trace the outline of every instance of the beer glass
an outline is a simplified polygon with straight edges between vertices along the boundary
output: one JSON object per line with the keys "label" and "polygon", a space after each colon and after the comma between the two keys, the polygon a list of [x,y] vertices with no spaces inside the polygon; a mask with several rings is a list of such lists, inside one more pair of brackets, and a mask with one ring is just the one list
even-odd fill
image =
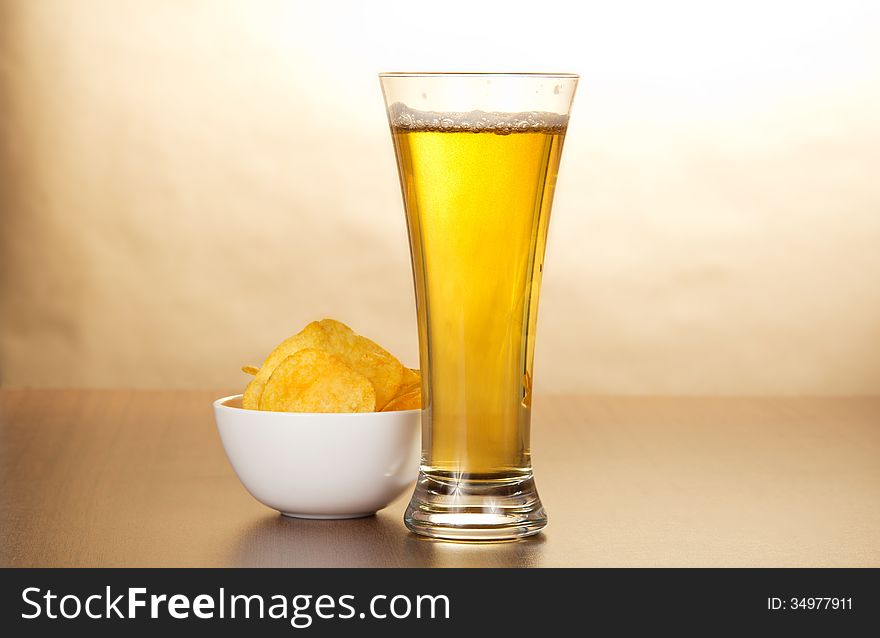
{"label": "beer glass", "polygon": [[568,116],[578,77],[570,74],[386,73],[380,75],[397,161],[408,227],[417,308],[420,362],[422,374],[422,458],[416,488],[404,517],[411,531],[436,538],[463,540],[507,540],[535,534],[548,522],[534,483],[530,453],[530,420],[537,311],[549,217]]}

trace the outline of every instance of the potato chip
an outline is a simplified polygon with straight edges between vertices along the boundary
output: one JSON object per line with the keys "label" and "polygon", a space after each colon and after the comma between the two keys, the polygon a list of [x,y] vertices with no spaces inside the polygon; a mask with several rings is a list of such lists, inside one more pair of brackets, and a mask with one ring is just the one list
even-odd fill
{"label": "potato chip", "polygon": [[401,386],[409,386],[414,384],[420,382],[421,378],[420,370],[418,369],[404,368],[404,371],[401,383]]}
{"label": "potato chip", "polygon": [[332,319],[324,319],[319,322],[326,338],[326,351],[342,358],[356,371],[368,378],[375,388],[377,406],[382,406],[394,397],[401,384],[406,369],[395,357],[371,340],[355,333],[346,325]]}
{"label": "potato chip", "polygon": [[414,382],[407,385],[403,384],[398,388],[395,394],[395,398],[411,392],[416,389],[421,389],[421,380],[419,379]]}
{"label": "potato chip", "polygon": [[288,357],[305,348],[321,348],[326,340],[323,330],[318,322],[311,322],[301,331],[279,344],[268,356],[254,378],[247,387],[243,396],[243,407],[247,409],[259,409],[261,396],[270,376],[278,365]]}
{"label": "potato chip", "polygon": [[259,398],[262,393],[262,388],[266,384],[259,385],[255,376],[248,384],[246,387],[242,397],[242,407],[245,409],[259,410]]}
{"label": "potato chip", "polygon": [[405,390],[410,390],[412,385],[420,380],[418,372],[404,367],[395,357],[372,341],[355,333],[349,326],[332,319],[325,319],[309,324],[300,332],[284,341],[271,352],[246,388],[242,402],[244,407],[250,409],[260,409],[262,397],[269,379],[279,365],[289,357],[304,349],[311,348],[336,356],[345,362],[351,369],[367,378],[373,386],[376,396],[375,409],[379,409]]}
{"label": "potato chip", "polygon": [[421,388],[419,386],[407,393],[396,396],[387,404],[382,409],[382,411],[393,411],[417,409],[421,409]]}
{"label": "potato chip", "polygon": [[259,372],[259,368],[255,366],[251,365],[245,365],[241,367],[241,371],[247,374],[254,376]]}
{"label": "potato chip", "polygon": [[531,404],[532,382],[530,373],[527,370],[522,376],[523,393],[523,397],[521,402],[523,407],[530,408]]}
{"label": "potato chip", "polygon": [[263,390],[259,405],[260,410],[295,412],[319,412],[324,413],[347,412],[367,412],[375,410],[376,396],[373,387],[367,378],[353,370],[340,358],[314,348],[304,348],[287,357],[274,369]]}
{"label": "potato chip", "polygon": [[400,385],[396,391],[393,399],[410,393],[417,389],[421,390],[421,378],[419,370],[416,369],[404,368],[404,377]]}

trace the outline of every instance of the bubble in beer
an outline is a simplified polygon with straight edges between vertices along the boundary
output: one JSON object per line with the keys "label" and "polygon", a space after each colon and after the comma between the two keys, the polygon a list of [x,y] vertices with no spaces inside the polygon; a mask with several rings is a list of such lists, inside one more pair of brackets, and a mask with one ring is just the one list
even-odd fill
{"label": "bubble in beer", "polygon": [[446,112],[424,111],[413,109],[400,102],[396,102],[389,107],[389,119],[393,128],[411,131],[440,132],[472,132],[476,133],[487,132],[503,135],[520,132],[562,133],[567,129],[568,116],[555,113],[534,111],[516,113],[475,111],[465,112]]}

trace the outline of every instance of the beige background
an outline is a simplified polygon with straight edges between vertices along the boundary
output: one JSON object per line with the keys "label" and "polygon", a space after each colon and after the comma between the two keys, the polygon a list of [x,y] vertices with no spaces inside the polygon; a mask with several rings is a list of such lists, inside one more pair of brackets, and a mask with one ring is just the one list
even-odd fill
{"label": "beige background", "polygon": [[376,75],[381,70],[574,71],[582,75],[565,152],[548,248],[538,345],[536,388],[561,392],[681,394],[880,393],[880,4],[850,2],[650,3],[587,3],[549,14],[539,2],[400,3],[276,2],[6,0],[0,4],[0,310],[0,383],[7,385],[214,387],[241,385],[240,363],[258,363],[272,345],[314,318],[333,315],[416,364],[415,325],[405,230],[394,162]]}

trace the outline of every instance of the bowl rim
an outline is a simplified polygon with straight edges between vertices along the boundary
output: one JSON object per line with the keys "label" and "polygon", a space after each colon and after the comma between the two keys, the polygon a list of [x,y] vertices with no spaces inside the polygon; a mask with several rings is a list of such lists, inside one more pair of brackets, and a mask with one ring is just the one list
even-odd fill
{"label": "bowl rim", "polygon": [[240,393],[216,399],[213,403],[213,408],[246,413],[249,415],[261,414],[270,415],[287,415],[291,418],[296,417],[325,418],[353,418],[358,417],[363,418],[369,415],[383,415],[406,414],[421,412],[421,409],[388,411],[354,412],[329,412],[325,413],[307,412],[292,412],[261,410],[253,410],[224,404],[228,401],[242,398],[243,394]]}

